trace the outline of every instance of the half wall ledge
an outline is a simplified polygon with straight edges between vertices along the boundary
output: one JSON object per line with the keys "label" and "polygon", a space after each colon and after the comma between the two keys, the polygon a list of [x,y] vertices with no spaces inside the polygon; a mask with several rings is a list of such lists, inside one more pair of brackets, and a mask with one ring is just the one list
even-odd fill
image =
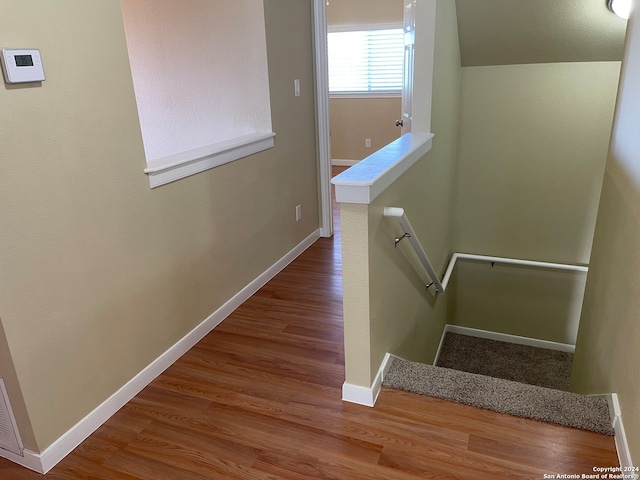
{"label": "half wall ledge", "polygon": [[409,133],[402,136],[335,177],[330,182],[335,186],[336,202],[343,203],[369,204],[390,186],[418,160],[428,152],[432,146],[433,133]]}

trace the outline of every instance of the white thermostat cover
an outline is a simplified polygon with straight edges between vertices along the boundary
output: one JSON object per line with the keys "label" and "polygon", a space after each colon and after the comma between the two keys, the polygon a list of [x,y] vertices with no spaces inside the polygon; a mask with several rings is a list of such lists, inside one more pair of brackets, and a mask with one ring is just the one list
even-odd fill
{"label": "white thermostat cover", "polygon": [[45,76],[39,49],[2,49],[1,61],[4,72],[4,76],[7,83],[41,82],[45,80]]}

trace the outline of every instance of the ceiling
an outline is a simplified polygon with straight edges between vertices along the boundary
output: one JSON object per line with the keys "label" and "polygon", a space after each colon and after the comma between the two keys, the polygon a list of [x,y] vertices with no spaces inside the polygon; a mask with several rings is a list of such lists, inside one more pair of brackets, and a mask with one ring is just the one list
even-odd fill
{"label": "ceiling", "polygon": [[609,11],[604,0],[456,0],[462,66],[508,65],[514,64],[601,61],[622,61],[623,46],[626,29],[626,21],[619,18]]}

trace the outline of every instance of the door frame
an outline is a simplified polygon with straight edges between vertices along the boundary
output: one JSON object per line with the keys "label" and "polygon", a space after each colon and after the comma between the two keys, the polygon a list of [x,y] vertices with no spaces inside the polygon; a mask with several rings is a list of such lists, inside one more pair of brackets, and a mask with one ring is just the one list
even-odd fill
{"label": "door frame", "polygon": [[[331,189],[331,156],[328,71],[326,0],[313,0],[313,28],[316,107],[319,188],[319,220],[320,234],[323,238],[332,236],[334,231]],[[415,6],[415,45],[422,52],[420,63],[416,64],[414,59],[411,102],[412,106],[412,132],[427,133],[431,131],[431,96],[433,80],[433,59],[435,35],[435,21],[437,0],[418,0]]]}
{"label": "door frame", "polygon": [[327,37],[326,0],[313,0],[314,59],[315,71],[316,111],[319,187],[319,204],[320,236],[330,238],[333,234],[333,217],[331,187],[331,155],[330,132],[329,97],[328,74]]}

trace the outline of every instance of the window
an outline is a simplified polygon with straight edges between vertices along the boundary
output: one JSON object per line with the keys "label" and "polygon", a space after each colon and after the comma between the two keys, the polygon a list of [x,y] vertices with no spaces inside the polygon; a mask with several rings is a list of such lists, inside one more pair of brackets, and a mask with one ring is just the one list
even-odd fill
{"label": "window", "polygon": [[337,31],[333,30],[328,33],[329,94],[401,94],[403,81],[403,56],[404,52],[403,31],[402,27],[392,28],[382,28],[369,27],[362,30]]}

